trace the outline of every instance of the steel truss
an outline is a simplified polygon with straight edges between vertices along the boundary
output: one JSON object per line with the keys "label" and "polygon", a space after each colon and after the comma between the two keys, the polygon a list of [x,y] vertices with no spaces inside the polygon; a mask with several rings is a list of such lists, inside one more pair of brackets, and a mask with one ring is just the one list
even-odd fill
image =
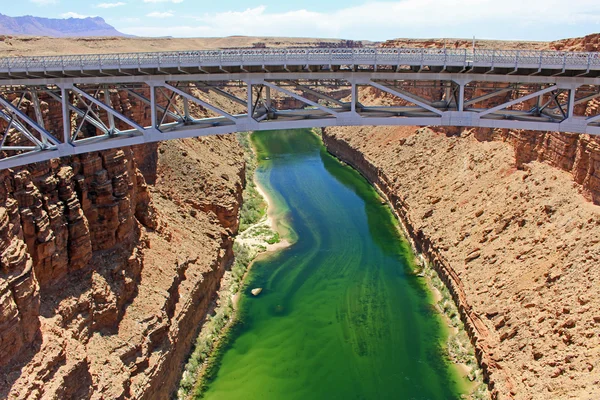
{"label": "steel truss", "polygon": [[[8,168],[51,159],[119,147],[180,138],[248,131],[336,126],[393,125],[425,126],[430,125],[519,129],[581,133],[600,135],[600,115],[589,115],[599,107],[587,107],[600,99],[600,78],[591,76],[565,76],[561,74],[507,73],[501,74],[466,69],[458,72],[413,70],[396,72],[397,68],[384,70],[375,63],[374,68],[339,70],[324,68],[314,71],[308,66],[295,70],[289,65],[283,72],[271,72],[267,67],[255,72],[234,72],[238,69],[222,66],[214,73],[184,71],[176,74],[141,72],[129,75],[104,73],[93,76],[12,76],[0,84],[0,128],[2,135],[0,146],[0,168]],[[61,109],[61,121],[53,122],[44,116],[48,109]],[[141,113],[132,113],[126,104],[136,103]],[[374,97],[385,98],[384,106],[375,104]]]}

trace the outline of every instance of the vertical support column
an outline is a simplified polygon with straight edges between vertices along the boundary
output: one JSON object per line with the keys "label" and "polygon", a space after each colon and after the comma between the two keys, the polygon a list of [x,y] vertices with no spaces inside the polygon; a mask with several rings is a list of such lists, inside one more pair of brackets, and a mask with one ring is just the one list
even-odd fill
{"label": "vertical support column", "polygon": [[71,126],[69,106],[69,95],[68,88],[62,85],[61,90],[62,109],[63,129],[63,139],[64,145],[72,144],[71,133]]}
{"label": "vertical support column", "polygon": [[458,93],[456,93],[456,89],[454,89],[454,98],[456,102],[457,112],[464,112],[465,98],[465,87],[471,80],[464,78],[458,78],[451,81],[458,86]]}
{"label": "vertical support column", "polygon": [[356,112],[356,107],[358,100],[358,88],[355,82],[352,82],[351,87],[351,113],[355,114]]}
{"label": "vertical support column", "polygon": [[157,121],[156,102],[156,88],[154,82],[149,82],[151,83],[148,83],[150,90],[150,95],[149,93],[150,98],[151,116],[151,123],[152,129],[158,129]]}
{"label": "vertical support column", "polygon": [[444,97],[446,102],[449,107],[451,103],[452,93],[452,83],[451,81],[449,82],[445,82],[445,92]]}
{"label": "vertical support column", "polygon": [[263,86],[265,87],[266,105],[267,109],[270,110],[271,108],[271,88],[267,86]]}
{"label": "vertical support column", "polygon": [[186,122],[190,121],[189,105],[189,101],[188,99],[184,97],[183,99],[184,111],[184,121]]}
{"label": "vertical support column", "polygon": [[[30,91],[32,99],[34,105],[34,109],[36,117],[36,120],[39,126],[43,129],[45,129],[45,126],[42,113],[39,99],[36,88],[32,88]],[[44,136],[42,134],[41,140],[42,138],[42,142],[46,147],[48,144],[48,139]]]}
{"label": "vertical support column", "polygon": [[249,119],[253,118],[253,112],[254,114],[253,105],[253,87],[251,82],[247,80],[247,114]]}
{"label": "vertical support column", "polygon": [[569,119],[573,118],[574,114],[575,98],[577,86],[574,86],[570,88],[569,93],[568,107],[567,114],[567,119]]}
{"label": "vertical support column", "polygon": [[[112,103],[110,97],[110,95],[107,84],[104,87],[104,102],[108,107],[112,108]],[[116,129],[115,124],[114,116],[110,113],[107,113],[110,131],[109,134],[114,134]]]}

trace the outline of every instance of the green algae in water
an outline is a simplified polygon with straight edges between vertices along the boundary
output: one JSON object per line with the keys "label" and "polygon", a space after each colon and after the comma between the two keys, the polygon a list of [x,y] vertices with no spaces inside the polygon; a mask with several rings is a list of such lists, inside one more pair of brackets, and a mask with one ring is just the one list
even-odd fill
{"label": "green algae in water", "polygon": [[[274,201],[272,205],[279,231],[295,243],[290,247],[255,262],[240,301],[238,322],[219,358],[220,363],[214,371],[203,395],[206,399],[454,399],[459,398],[464,384],[447,361],[442,347],[447,335],[440,316],[431,310],[433,302],[424,283],[411,273],[413,255],[409,246],[399,233],[394,217],[367,181],[350,167],[344,166],[328,154],[317,136],[306,130],[253,133],[252,140],[258,152],[259,166],[256,177]],[[250,290],[257,287],[264,288],[258,297],[251,296]]]}

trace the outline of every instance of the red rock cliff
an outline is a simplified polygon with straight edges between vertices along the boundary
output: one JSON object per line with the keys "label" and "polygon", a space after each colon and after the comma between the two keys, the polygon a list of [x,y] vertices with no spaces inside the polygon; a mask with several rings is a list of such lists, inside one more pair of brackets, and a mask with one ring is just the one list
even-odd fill
{"label": "red rock cliff", "polygon": [[[237,230],[237,218],[244,176],[243,157],[233,137],[214,138],[162,144],[159,153],[156,145],[97,152],[0,172],[0,398],[22,399],[53,398],[166,398],[176,386],[183,363],[222,275],[231,258],[232,237]],[[149,111],[142,105],[114,91],[111,95],[125,115],[146,116]],[[60,112],[44,102],[46,126],[62,129],[57,123]],[[27,112],[32,112],[26,101],[21,107]],[[152,182],[159,181],[153,186],[147,186],[145,176]],[[171,162],[187,154],[179,163]]]}

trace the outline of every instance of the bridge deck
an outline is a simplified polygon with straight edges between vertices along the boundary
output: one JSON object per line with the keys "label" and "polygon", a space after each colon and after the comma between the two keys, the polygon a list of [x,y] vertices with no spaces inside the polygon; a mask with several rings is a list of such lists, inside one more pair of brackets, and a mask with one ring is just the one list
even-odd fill
{"label": "bridge deck", "polygon": [[[0,168],[7,168],[64,156],[170,139],[256,130],[335,126],[378,125],[432,125],[570,132],[600,135],[600,58],[598,53],[538,51],[385,48],[291,48],[287,49],[237,49],[119,54],[0,58]],[[145,104],[143,117],[130,115],[122,103],[123,96]],[[47,121],[43,110],[52,103],[62,111],[62,121]],[[368,101],[377,91],[386,97],[386,106]]]}
{"label": "bridge deck", "polygon": [[240,49],[111,54],[17,57],[0,58],[0,81],[22,79],[123,76],[155,74],[182,75],[193,73],[221,74],[245,72],[283,72],[357,70],[366,71],[409,71],[430,72],[515,74],[522,75],[550,75],[600,77],[600,57],[598,53],[580,52],[513,50],[487,50],[411,48],[286,48],[280,49]]}

